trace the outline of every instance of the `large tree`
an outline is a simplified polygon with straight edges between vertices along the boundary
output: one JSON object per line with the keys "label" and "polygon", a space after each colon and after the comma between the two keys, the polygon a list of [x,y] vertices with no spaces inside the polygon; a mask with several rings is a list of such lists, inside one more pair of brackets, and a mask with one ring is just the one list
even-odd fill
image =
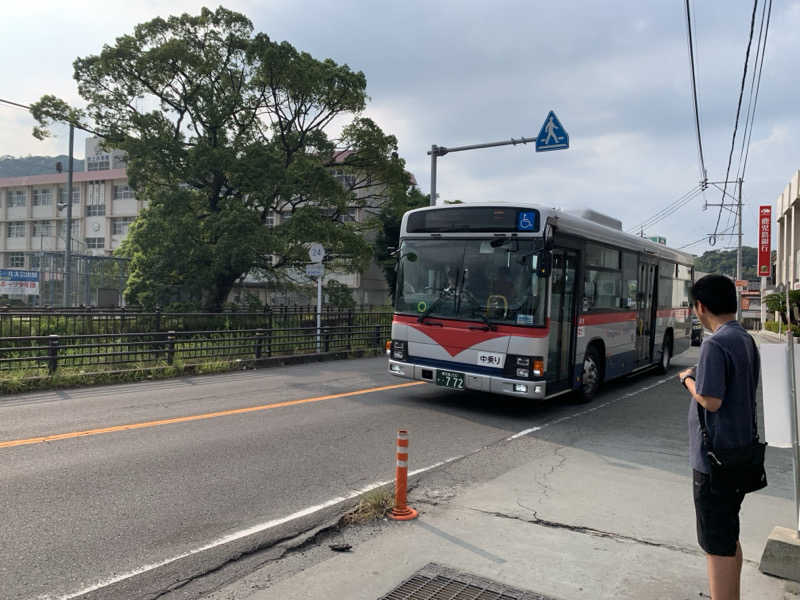
{"label": "large tree", "polygon": [[[126,296],[149,307],[182,298],[210,310],[220,309],[237,279],[258,270],[268,279],[277,280],[305,264],[307,242],[322,241],[340,270],[363,270],[372,253],[357,226],[343,218],[351,206],[375,206],[386,196],[406,195],[411,188],[394,136],[385,134],[373,121],[360,116],[367,100],[365,75],[329,59],[319,60],[285,42],[274,42],[264,33],[254,33],[252,23],[243,15],[221,8],[214,11],[204,8],[199,16],[184,15],[145,22],[95,55],[75,60],[73,73],[86,108],[74,108],[54,96],[45,96],[31,108],[40,125],[33,134],[43,136],[52,120],[69,121],[103,136],[105,145],[127,152],[129,185],[149,204],[132,226],[120,252],[132,259]],[[343,118],[349,121],[336,139],[327,132]],[[283,216],[279,225],[271,227],[275,214]]]}
{"label": "large tree", "polygon": [[396,289],[397,271],[396,251],[399,247],[399,239],[403,214],[407,211],[429,205],[429,195],[424,195],[416,189],[407,192],[397,193],[383,204],[377,216],[379,226],[374,245],[376,259],[381,266],[392,296],[394,300]]}

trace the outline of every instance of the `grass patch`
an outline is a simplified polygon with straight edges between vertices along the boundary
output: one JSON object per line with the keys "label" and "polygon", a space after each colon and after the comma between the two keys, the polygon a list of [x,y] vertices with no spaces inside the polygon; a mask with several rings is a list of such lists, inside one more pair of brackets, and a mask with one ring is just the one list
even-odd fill
{"label": "grass patch", "polygon": [[372,521],[381,519],[390,511],[394,504],[394,492],[393,487],[382,487],[367,492],[361,497],[357,506],[343,517],[341,521],[342,525],[362,524]]}
{"label": "grass patch", "polygon": [[14,394],[53,389],[59,389],[165,379],[187,375],[205,375],[289,364],[312,362],[318,360],[353,358],[384,355],[382,350],[358,350],[347,353],[338,353],[327,355],[276,356],[260,361],[239,358],[200,360],[189,362],[177,354],[172,365],[167,365],[165,361],[154,362],[150,361],[133,363],[127,368],[115,367],[113,363],[102,363],[89,365],[82,367],[61,367],[52,375],[48,375],[45,369],[32,368],[0,371],[0,394]]}

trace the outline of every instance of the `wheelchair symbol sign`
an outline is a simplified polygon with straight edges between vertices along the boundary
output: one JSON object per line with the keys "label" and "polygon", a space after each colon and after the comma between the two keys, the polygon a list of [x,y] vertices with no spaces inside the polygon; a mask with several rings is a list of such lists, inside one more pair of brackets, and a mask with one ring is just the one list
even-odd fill
{"label": "wheelchair symbol sign", "polygon": [[537,227],[537,212],[527,212],[523,211],[518,214],[518,231],[536,231]]}

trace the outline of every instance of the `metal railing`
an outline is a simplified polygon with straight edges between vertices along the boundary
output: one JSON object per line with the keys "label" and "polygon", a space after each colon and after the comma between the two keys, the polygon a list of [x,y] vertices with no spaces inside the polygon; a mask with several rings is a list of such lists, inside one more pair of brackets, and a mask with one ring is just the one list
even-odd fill
{"label": "metal railing", "polygon": [[[61,369],[97,372],[126,368],[241,360],[258,361],[272,358],[325,353],[343,353],[361,350],[380,350],[391,333],[391,311],[383,308],[379,310],[330,309],[323,312],[322,326],[318,333],[313,307],[286,307],[286,310],[272,310],[262,313],[139,313],[124,315],[120,311],[73,315],[63,314],[15,314],[14,319],[23,319],[10,324],[0,312],[0,331],[36,331],[35,335],[3,335],[0,339],[0,372],[53,373]],[[40,333],[49,329],[65,329],[59,333]],[[197,324],[204,324],[203,328],[192,328]]]}

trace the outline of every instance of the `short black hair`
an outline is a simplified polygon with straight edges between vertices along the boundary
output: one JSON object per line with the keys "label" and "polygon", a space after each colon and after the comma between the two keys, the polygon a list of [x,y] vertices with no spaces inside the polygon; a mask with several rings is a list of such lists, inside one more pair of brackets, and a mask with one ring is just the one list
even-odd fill
{"label": "short black hair", "polygon": [[712,274],[703,277],[694,283],[690,292],[690,296],[693,307],[698,300],[700,302],[715,315],[719,315],[732,314],[737,312],[737,297],[735,285],[732,280],[722,275]]}

